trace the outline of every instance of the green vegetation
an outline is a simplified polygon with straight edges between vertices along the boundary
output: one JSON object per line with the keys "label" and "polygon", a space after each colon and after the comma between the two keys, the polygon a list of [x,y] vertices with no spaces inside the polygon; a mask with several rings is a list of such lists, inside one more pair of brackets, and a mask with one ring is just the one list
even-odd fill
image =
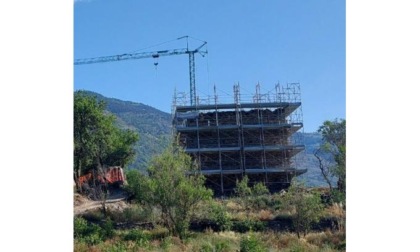
{"label": "green vegetation", "polygon": [[293,225],[298,238],[300,238],[300,234],[303,232],[305,236],[311,228],[311,225],[319,222],[322,213],[323,207],[320,196],[316,193],[308,193],[305,189],[304,184],[298,182],[294,179],[291,184],[284,198],[282,207],[286,210],[290,211],[292,215]]}
{"label": "green vegetation", "polygon": [[180,147],[174,145],[169,148],[162,154],[153,159],[148,170],[148,176],[145,176],[135,171],[130,172],[127,177],[130,189],[134,194],[137,201],[151,208],[157,208],[160,212],[164,226],[168,228],[171,234],[182,238],[186,237],[191,218],[195,210],[200,202],[211,198],[212,191],[204,187],[204,176],[199,174],[196,165],[192,162],[191,157],[184,152]]}
{"label": "green vegetation", "polygon": [[243,252],[262,252],[269,251],[265,248],[265,244],[261,242],[261,240],[255,235],[256,234],[251,232],[249,235],[242,237],[241,241],[240,242],[240,251]]}
{"label": "green vegetation", "polygon": [[[320,126],[318,131],[322,136],[323,143],[314,153],[314,155],[317,159],[319,168],[323,177],[329,186],[333,202],[345,202],[346,184],[346,120],[342,119],[336,119],[333,121],[326,121]],[[334,178],[337,182],[337,185],[334,189],[332,181]]]}
{"label": "green vegetation", "polygon": [[[172,145],[161,151],[153,151],[156,155],[148,161],[147,174],[132,169],[127,174],[128,184],[125,188],[135,197],[135,202],[121,209],[94,210],[74,218],[74,251],[346,251],[345,215],[345,196],[345,129],[345,121],[336,121],[329,123],[324,123],[316,136],[324,140],[322,159],[330,155],[335,163],[330,167],[331,175],[337,179],[329,181],[333,185],[337,182],[337,189],[333,190],[334,203],[321,203],[320,190],[308,188],[294,180],[287,192],[270,194],[263,183],[250,184],[246,176],[236,184],[235,195],[221,199],[212,199],[212,192],[204,187],[204,179],[197,171],[197,166],[179,146]],[[78,173],[106,164],[115,165],[125,165],[134,160],[135,146],[138,142],[138,131],[119,117],[112,116],[107,112],[105,103],[82,92],[75,92],[75,159],[74,171]],[[116,109],[122,114],[127,113],[132,105],[116,100]],[[316,147],[317,141],[314,137],[312,149]],[[155,129],[157,135],[160,129]],[[343,138],[336,138],[337,134]]]}
{"label": "green vegetation", "polygon": [[133,147],[136,154],[132,163],[127,166],[128,169],[137,169],[142,171],[146,171],[148,164],[154,155],[161,154],[168,145],[169,145],[171,137],[171,115],[144,104],[127,101],[122,101],[117,99],[105,97],[97,93],[86,91],[82,91],[87,95],[94,98],[99,102],[105,102],[105,110],[115,116],[115,123],[119,128],[132,130],[141,136],[141,141],[137,141]]}
{"label": "green vegetation", "polygon": [[264,199],[264,195],[268,195],[269,191],[265,185],[261,182],[254,184],[253,187],[249,187],[249,178],[245,175],[241,181],[236,181],[236,185],[235,192],[238,201],[245,209],[247,212],[251,208],[261,208],[261,206],[265,206]]}
{"label": "green vegetation", "polygon": [[130,130],[124,130],[117,127],[115,123],[115,116],[105,113],[105,103],[101,101],[97,101],[94,97],[88,95],[82,91],[74,92],[74,168],[75,180],[86,172],[92,170],[98,171],[98,167],[102,167],[106,165],[112,166],[117,165],[123,167],[134,159],[135,153],[132,146],[137,142],[139,138],[138,134]]}
{"label": "green vegetation", "polygon": [[210,210],[209,217],[210,221],[214,222],[217,231],[228,231],[232,229],[233,223],[231,219],[231,217],[227,210],[226,206],[222,204],[218,204],[218,203],[213,201],[209,204],[210,206]]}

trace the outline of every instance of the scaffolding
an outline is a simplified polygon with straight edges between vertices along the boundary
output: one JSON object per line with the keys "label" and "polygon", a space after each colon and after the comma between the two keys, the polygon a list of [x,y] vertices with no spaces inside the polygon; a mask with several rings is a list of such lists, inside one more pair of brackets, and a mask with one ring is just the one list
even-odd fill
{"label": "scaffolding", "polygon": [[284,86],[276,84],[274,90],[262,94],[259,82],[253,95],[241,95],[239,83],[233,86],[233,104],[231,96],[230,102],[221,101],[221,96],[217,94],[214,86],[214,95],[202,100],[197,96],[195,105],[191,106],[186,102],[187,94],[175,92],[172,111],[173,121],[173,133],[179,135],[179,142],[198,164],[201,172],[206,178],[206,185],[214,190],[216,194],[228,194],[234,189],[237,180],[247,175],[251,183],[263,182],[272,191],[277,191],[289,186],[292,178],[306,172],[306,169],[298,169],[297,154],[305,149],[302,139],[295,133],[303,129],[300,89],[300,83],[288,83]]}

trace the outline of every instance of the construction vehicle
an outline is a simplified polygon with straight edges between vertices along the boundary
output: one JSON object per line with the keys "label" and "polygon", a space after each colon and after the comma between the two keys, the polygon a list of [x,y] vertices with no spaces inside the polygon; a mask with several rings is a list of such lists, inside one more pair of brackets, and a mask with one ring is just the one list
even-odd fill
{"label": "construction vehicle", "polygon": [[99,199],[101,193],[108,193],[108,187],[119,187],[124,184],[126,180],[123,170],[120,166],[114,166],[112,167],[108,167],[103,169],[98,172],[93,170],[82,176],[80,176],[78,180],[79,188],[81,188],[82,192],[92,199]]}

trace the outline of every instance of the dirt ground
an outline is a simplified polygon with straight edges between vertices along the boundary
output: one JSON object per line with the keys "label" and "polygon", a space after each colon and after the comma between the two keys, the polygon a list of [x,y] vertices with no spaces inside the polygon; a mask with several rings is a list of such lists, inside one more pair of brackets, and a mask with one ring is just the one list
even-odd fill
{"label": "dirt ground", "polygon": [[[74,215],[79,215],[91,210],[102,207],[100,200],[91,200],[87,198],[87,197],[83,195],[78,193],[74,193]],[[114,210],[121,210],[128,207],[128,205],[126,202],[126,193],[121,190],[115,190],[110,192],[106,201],[106,208]]]}

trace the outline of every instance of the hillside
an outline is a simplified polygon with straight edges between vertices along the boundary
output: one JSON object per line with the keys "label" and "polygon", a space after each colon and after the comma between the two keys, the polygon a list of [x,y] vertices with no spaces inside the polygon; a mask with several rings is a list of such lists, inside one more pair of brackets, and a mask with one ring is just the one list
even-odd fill
{"label": "hillside", "polygon": [[[105,97],[97,93],[86,91],[89,94],[107,103],[107,110],[116,116],[118,125],[123,128],[128,128],[137,131],[140,136],[140,140],[135,147],[137,154],[135,161],[127,168],[132,169],[146,170],[148,162],[152,156],[161,153],[169,141],[171,134],[171,115],[146,105],[129,101],[123,101],[118,99]],[[305,152],[300,154],[299,159],[299,168],[308,169],[308,172],[300,176],[300,179],[304,180],[308,186],[326,186],[321,175],[315,158],[312,154],[321,142],[321,135],[317,133],[296,133],[303,135],[303,142],[306,148]]]}
{"label": "hillside", "polygon": [[140,136],[140,140],[135,147],[137,155],[133,163],[127,167],[130,169],[146,170],[148,162],[152,156],[161,153],[162,151],[169,142],[171,131],[171,115],[144,104],[121,100],[113,98],[109,98],[97,93],[86,91],[89,95],[95,96],[100,100],[106,101],[106,110],[115,115],[118,126],[122,128],[126,128],[137,131]]}

